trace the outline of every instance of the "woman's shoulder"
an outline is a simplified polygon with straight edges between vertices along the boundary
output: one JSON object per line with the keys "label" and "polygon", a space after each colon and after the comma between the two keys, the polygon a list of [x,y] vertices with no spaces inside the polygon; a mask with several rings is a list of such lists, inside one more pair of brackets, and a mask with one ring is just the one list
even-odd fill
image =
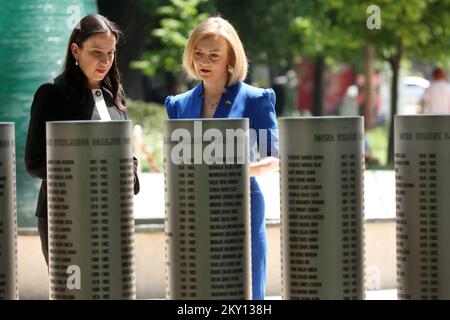
{"label": "woman's shoulder", "polygon": [[189,100],[193,95],[194,93],[198,91],[199,87],[200,86],[197,86],[183,93],[175,95],[171,95],[166,98],[166,104],[182,103]]}
{"label": "woman's shoulder", "polygon": [[242,92],[242,96],[249,102],[253,101],[258,102],[262,100],[267,100],[273,103],[275,103],[275,93],[272,88],[261,88],[253,86],[243,82],[240,91]]}
{"label": "woman's shoulder", "polygon": [[178,118],[178,115],[184,111],[189,106],[193,104],[193,99],[197,94],[200,95],[201,93],[201,89],[198,85],[192,89],[181,94],[168,96],[165,101],[166,109],[169,118],[173,119]]}
{"label": "woman's shoulder", "polygon": [[241,91],[243,91],[247,99],[254,100],[268,99],[272,101],[273,100],[275,99],[275,93],[273,89],[271,88],[262,88],[254,86],[244,83],[242,83],[241,87]]}
{"label": "woman's shoulder", "polygon": [[56,78],[41,84],[37,89],[35,93],[35,98],[42,99],[48,99],[53,100],[59,97],[63,96],[62,93],[64,89],[64,85],[61,81],[60,79]]}
{"label": "woman's shoulder", "polygon": [[46,94],[57,94],[61,93],[64,89],[65,84],[63,80],[59,77],[58,77],[41,84],[36,91],[37,93]]}

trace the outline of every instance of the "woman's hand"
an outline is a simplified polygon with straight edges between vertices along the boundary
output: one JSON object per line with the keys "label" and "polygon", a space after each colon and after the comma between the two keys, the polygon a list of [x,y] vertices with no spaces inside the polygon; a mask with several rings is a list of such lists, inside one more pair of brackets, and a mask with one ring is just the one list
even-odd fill
{"label": "woman's hand", "polygon": [[273,172],[279,171],[279,159],[274,157],[266,157],[257,162],[251,163],[250,166],[250,176],[261,176],[268,173]]}

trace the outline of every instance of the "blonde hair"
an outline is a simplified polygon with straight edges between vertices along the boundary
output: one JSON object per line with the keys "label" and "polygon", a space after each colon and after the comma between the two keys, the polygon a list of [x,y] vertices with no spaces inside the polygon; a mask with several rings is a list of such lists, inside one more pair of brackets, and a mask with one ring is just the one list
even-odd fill
{"label": "blonde hair", "polygon": [[183,66],[187,74],[198,81],[199,77],[195,70],[193,60],[193,53],[198,42],[208,37],[221,36],[226,40],[229,46],[229,55],[228,68],[229,75],[228,86],[244,80],[247,76],[248,66],[247,58],[241,41],[234,27],[226,20],[220,17],[210,17],[198,25],[191,33],[183,54]]}

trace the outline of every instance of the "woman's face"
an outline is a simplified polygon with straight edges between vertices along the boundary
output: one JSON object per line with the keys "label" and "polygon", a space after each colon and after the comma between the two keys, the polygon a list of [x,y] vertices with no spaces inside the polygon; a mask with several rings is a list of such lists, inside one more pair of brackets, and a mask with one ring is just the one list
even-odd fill
{"label": "woman's face", "polygon": [[104,79],[111,67],[114,59],[115,54],[116,38],[114,34],[110,32],[106,32],[93,35],[88,38],[83,42],[82,47],[79,47],[76,43],[72,43],[71,46],[72,53],[75,59],[78,60],[79,66],[82,71],[88,80],[88,84],[91,89],[100,88],[100,81]]}
{"label": "woman's face", "polygon": [[213,83],[222,82],[225,84],[227,80],[228,62],[228,58],[229,46],[226,40],[221,36],[217,36],[215,37],[208,37],[199,41],[194,49],[193,56],[193,61],[195,70],[199,78],[205,82],[209,82]]}

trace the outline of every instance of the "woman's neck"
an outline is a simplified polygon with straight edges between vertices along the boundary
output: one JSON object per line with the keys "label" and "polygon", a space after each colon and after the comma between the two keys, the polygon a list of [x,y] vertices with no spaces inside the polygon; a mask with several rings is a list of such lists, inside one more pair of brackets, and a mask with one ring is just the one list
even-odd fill
{"label": "woman's neck", "polygon": [[208,96],[209,97],[218,97],[220,96],[226,91],[225,86],[225,82],[212,83],[208,83],[204,81],[203,82],[204,94]]}
{"label": "woman's neck", "polygon": [[99,81],[95,81],[93,82],[89,81],[88,84],[88,88],[91,89],[100,89],[101,87],[101,82]]}

